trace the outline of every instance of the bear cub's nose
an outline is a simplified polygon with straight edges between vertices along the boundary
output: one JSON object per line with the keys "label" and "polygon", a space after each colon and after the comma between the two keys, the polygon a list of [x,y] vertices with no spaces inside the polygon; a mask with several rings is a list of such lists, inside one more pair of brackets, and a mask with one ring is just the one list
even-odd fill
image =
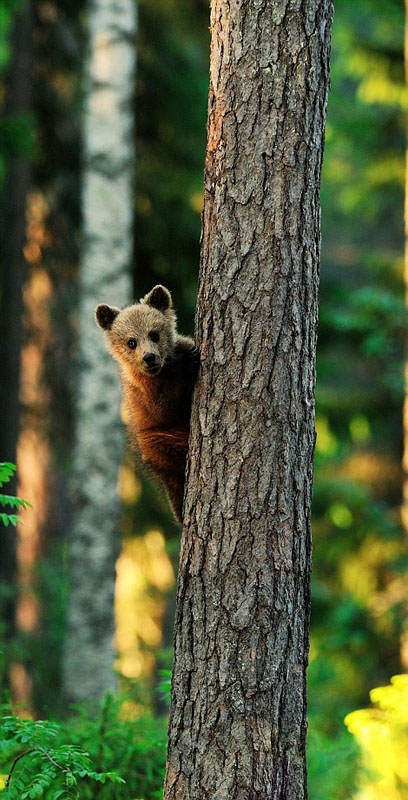
{"label": "bear cub's nose", "polygon": [[155,363],[155,355],[151,353],[148,353],[143,356],[143,359],[148,367],[150,367],[154,365]]}

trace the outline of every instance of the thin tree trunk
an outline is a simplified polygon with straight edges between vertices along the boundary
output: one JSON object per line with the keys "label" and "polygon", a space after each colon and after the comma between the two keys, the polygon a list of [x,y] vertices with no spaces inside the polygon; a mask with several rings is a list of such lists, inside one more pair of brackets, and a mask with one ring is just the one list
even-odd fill
{"label": "thin tree trunk", "polygon": [[[2,290],[0,308],[0,460],[15,462],[20,419],[20,402],[19,398],[23,300],[22,289],[25,272],[25,260],[23,251],[26,240],[26,201],[31,179],[29,159],[27,153],[13,156],[8,165],[3,192],[1,231]],[[7,116],[26,114],[32,110],[32,3],[27,0],[21,10],[15,14],[12,41],[12,57],[6,85],[5,111]],[[16,536],[14,530],[8,528],[1,531],[0,544],[0,581],[14,586],[16,577]],[[2,612],[9,634],[14,629],[15,598],[10,598]],[[15,493],[16,483],[15,478],[7,489],[11,494]]]}
{"label": "thin tree trunk", "polygon": [[307,795],[305,758],[306,704],[311,559],[310,518],[314,440],[314,389],[320,231],[319,191],[327,97],[332,6],[331,0],[288,1],[213,0],[211,18],[212,37],[202,252],[196,331],[203,365],[194,403],[175,627],[175,647],[165,800],[264,800],[268,799],[303,800]]}
{"label": "thin tree trunk", "polygon": [[134,156],[133,115],[133,97],[135,62],[136,7],[134,0],[92,0],[88,12],[89,44],[87,85],[85,95],[85,132],[83,186],[83,245],[80,272],[79,345],[79,376],[74,474],[74,522],[69,548],[69,568],[70,594],[64,668],[64,687],[67,698],[77,700],[101,697],[113,681],[113,608],[114,572],[120,534],[120,511],[117,493],[117,466],[120,461],[123,442],[119,411],[120,395],[116,370],[95,325],[94,310],[97,303],[103,301],[124,304],[131,298],[132,210],[132,168]]}

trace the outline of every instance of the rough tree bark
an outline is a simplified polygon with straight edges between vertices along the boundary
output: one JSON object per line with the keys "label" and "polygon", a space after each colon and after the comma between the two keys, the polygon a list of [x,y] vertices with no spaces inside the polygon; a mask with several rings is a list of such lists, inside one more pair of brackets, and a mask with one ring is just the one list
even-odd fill
{"label": "rough tree bark", "polygon": [[314,440],[314,389],[320,231],[319,190],[329,76],[329,57],[332,10],[331,0],[213,0],[211,16],[212,40],[202,250],[196,333],[203,364],[194,402],[175,626],[175,643],[165,800],[264,800],[268,799],[303,800],[307,795],[305,758],[306,704],[311,557],[310,518]]}
{"label": "rough tree bark", "polygon": [[102,696],[113,680],[113,602],[115,561],[119,544],[120,512],[117,494],[117,465],[120,461],[123,442],[119,410],[120,392],[116,369],[95,326],[94,310],[97,303],[103,301],[125,304],[131,299],[132,217],[132,171],[134,156],[133,94],[135,63],[136,6],[134,0],[91,0],[88,11],[89,47],[85,108],[83,187],[83,244],[80,268],[79,305],[79,377],[74,465],[74,523],[69,545],[70,599],[63,671],[65,696],[74,701]]}

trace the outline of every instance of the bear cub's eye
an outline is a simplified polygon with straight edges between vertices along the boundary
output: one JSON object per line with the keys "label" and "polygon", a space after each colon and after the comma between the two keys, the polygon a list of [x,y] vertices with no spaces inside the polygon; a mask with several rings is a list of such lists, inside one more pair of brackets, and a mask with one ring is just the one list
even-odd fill
{"label": "bear cub's eye", "polygon": [[129,348],[131,349],[135,349],[137,345],[136,339],[132,338],[130,338],[127,343]]}
{"label": "bear cub's eye", "polygon": [[158,342],[160,338],[160,334],[156,331],[151,331],[149,334],[150,339],[155,343],[157,343]]}

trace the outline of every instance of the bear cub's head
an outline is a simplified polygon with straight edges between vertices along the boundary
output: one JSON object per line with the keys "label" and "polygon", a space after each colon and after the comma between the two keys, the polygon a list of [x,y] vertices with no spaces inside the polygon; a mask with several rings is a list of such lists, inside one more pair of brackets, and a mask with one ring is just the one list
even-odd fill
{"label": "bear cub's head", "polygon": [[109,349],[113,356],[125,370],[129,378],[137,379],[137,374],[157,376],[173,352],[176,338],[176,321],[170,292],[163,286],[157,285],[138,303],[121,309],[104,304],[98,305],[95,311],[97,324],[104,330]]}

